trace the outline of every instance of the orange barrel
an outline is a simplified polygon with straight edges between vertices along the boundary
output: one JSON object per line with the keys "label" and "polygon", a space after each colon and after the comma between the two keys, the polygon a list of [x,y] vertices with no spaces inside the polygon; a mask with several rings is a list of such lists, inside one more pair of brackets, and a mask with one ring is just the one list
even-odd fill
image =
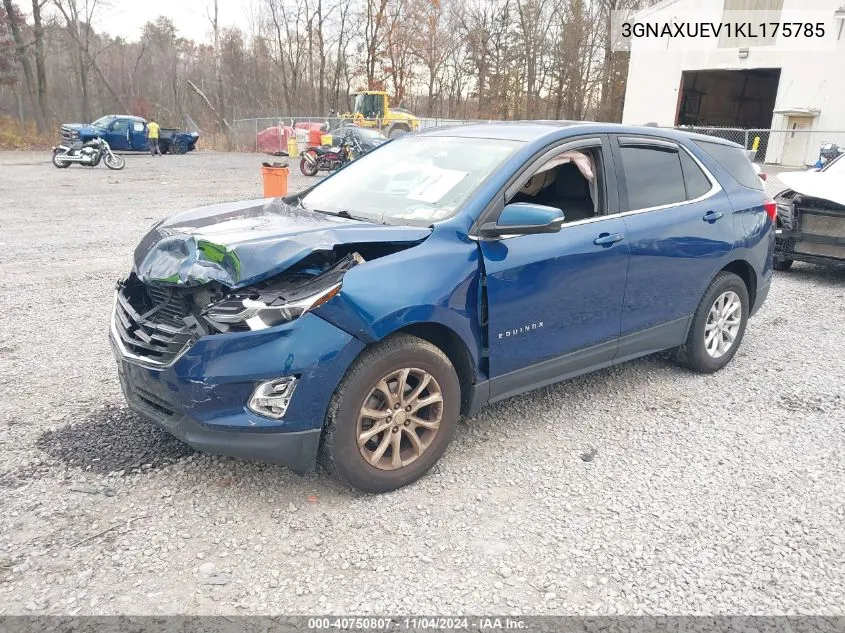
{"label": "orange barrel", "polygon": [[321,143],[321,139],[322,133],[318,127],[315,129],[310,129],[308,133],[308,141],[309,145],[314,146],[319,146]]}
{"label": "orange barrel", "polygon": [[272,198],[286,196],[288,192],[288,185],[289,167],[272,167],[262,166],[263,188],[264,198]]}

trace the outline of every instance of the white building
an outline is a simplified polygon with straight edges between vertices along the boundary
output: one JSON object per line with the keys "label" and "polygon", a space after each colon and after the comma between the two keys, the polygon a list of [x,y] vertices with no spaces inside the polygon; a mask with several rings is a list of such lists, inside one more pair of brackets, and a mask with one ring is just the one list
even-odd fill
{"label": "white building", "polygon": [[662,126],[682,125],[769,129],[779,131],[762,134],[760,151],[766,162],[788,165],[803,165],[815,162],[821,142],[831,141],[845,147],[845,7],[842,0],[666,0],[632,18],[639,23],[670,24],[693,20],[720,23],[737,16],[734,10],[766,9],[762,12],[744,11],[755,21],[825,20],[825,38],[813,41],[785,37],[782,31],[775,37],[730,39],[721,34],[719,38],[657,38],[631,41],[631,54],[623,116],[623,123],[640,125],[652,122]]}

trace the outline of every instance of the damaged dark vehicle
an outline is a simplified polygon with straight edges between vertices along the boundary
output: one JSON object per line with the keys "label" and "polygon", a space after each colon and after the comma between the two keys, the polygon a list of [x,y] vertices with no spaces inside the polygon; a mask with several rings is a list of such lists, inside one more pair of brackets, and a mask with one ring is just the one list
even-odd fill
{"label": "damaged dark vehicle", "polygon": [[446,450],[461,414],[471,414],[487,403],[656,351],[675,349],[685,366],[705,374],[721,369],[736,354],[749,319],[764,301],[770,287],[775,205],[766,197],[741,147],[721,140],[663,130],[605,125],[529,122],[436,129],[385,144],[302,192],[282,199],[227,203],[184,212],[153,225],[135,250],[131,272],[117,284],[110,335],[123,391],[132,409],[199,450],[282,464],[302,474],[320,463],[358,489],[381,493],[412,483],[432,467]]}
{"label": "damaged dark vehicle", "polygon": [[840,156],[820,169],[780,174],[779,179],[790,188],[774,196],[778,207],[774,269],[780,271],[788,271],[795,260],[822,265],[845,262],[845,154]]}

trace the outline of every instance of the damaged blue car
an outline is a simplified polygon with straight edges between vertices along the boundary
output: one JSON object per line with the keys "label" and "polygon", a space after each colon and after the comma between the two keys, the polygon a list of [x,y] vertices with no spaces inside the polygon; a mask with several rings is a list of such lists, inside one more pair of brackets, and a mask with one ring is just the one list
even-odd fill
{"label": "damaged blue car", "polygon": [[132,409],[199,450],[283,464],[302,474],[321,463],[352,486],[370,492],[390,491],[419,479],[445,452],[461,416],[497,400],[660,350],[676,350],[679,361],[696,372],[715,372],[731,360],[740,345],[749,319],[765,301],[772,277],[775,205],[768,198],[741,147],[717,138],[618,125],[527,122],[443,128],[401,138],[382,146],[303,192],[281,199],[221,204],[177,214],[154,225],[135,250],[132,272],[118,282],[110,334],[124,394]]}

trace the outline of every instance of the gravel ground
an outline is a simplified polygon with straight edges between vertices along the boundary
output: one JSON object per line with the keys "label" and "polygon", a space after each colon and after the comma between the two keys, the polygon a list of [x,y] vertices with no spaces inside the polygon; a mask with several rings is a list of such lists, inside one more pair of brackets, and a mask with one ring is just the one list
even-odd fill
{"label": "gravel ground", "polygon": [[[767,304],[753,321],[735,361],[715,376],[692,375],[658,355],[496,404],[460,425],[453,444],[435,471],[408,489],[377,497],[353,493],[320,472],[301,478],[282,468],[198,454],[138,419],[124,408],[106,335],[113,283],[126,270],[133,246],[149,224],[176,209],[260,195],[259,156],[199,153],[178,157],[129,157],[126,170],[54,169],[44,153],[0,153],[0,452],[0,613],[102,614],[395,613],[633,614],[843,613],[845,586],[845,270],[796,264],[792,272],[778,275]],[[294,174],[291,187],[303,187],[307,179]]]}

